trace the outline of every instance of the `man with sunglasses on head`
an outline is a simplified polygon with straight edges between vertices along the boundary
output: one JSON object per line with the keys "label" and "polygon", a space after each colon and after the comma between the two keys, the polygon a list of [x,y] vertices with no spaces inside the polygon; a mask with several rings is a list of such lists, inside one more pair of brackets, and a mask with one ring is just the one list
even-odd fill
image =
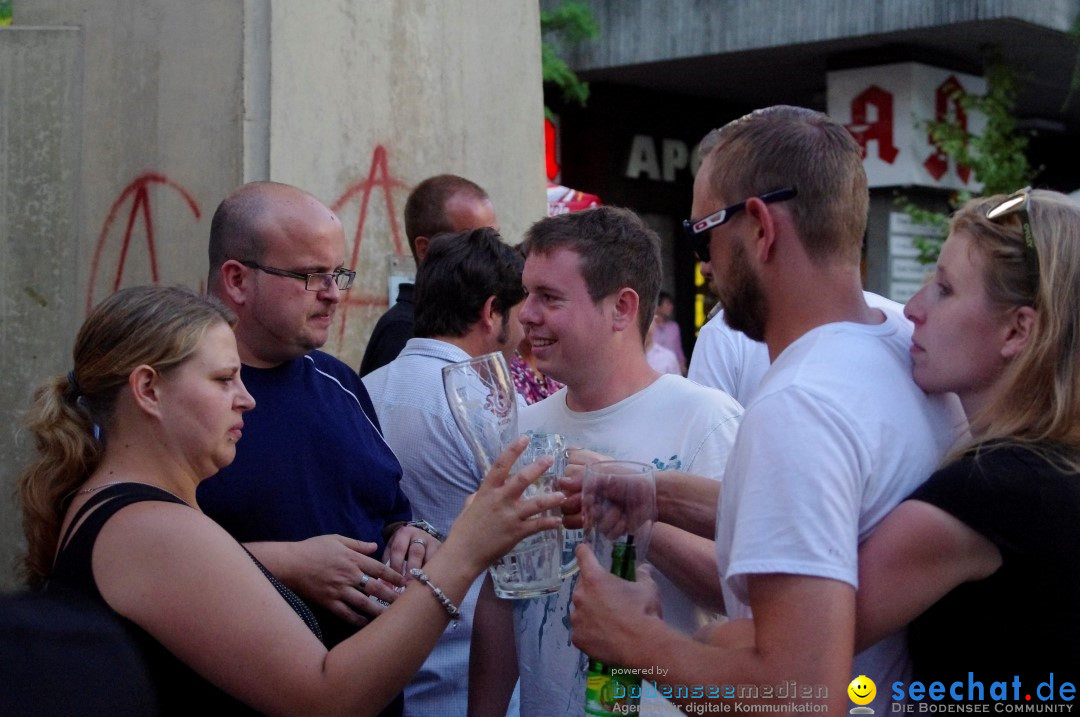
{"label": "man with sunglasses on head", "polygon": [[[865,675],[879,685],[872,709],[879,715],[889,711],[890,683],[906,679],[907,657],[903,633],[897,633],[853,657],[858,545],[886,514],[932,472],[964,423],[955,399],[924,394],[911,379],[911,324],[867,304],[861,288],[860,258],[868,206],[868,190],[860,150],[845,128],[822,113],[781,105],[754,112],[711,133],[702,143],[703,162],[694,181],[693,218],[685,225],[730,326],[765,344],[772,362],[749,402],[725,472],[720,504],[669,500],[701,482],[671,472],[657,478],[660,519],[679,509],[675,524],[707,525],[710,509],[715,517],[716,550],[725,607],[729,618],[750,618],[711,628],[694,641],[673,631],[652,615],[656,592],[647,576],[634,586],[602,573],[592,556],[579,549],[581,572],[572,619],[575,643],[598,660],[634,668],[663,667],[668,685],[769,685],[757,698],[781,709],[792,701],[815,702],[811,709],[839,712],[848,708],[845,689],[854,676]],[[775,687],[797,683],[797,693],[780,695]]]}
{"label": "man with sunglasses on head", "polygon": [[[725,319],[722,305],[718,302],[707,322],[700,329],[688,371],[688,377],[699,384],[723,390],[744,405],[748,404],[770,365],[768,348],[764,341],[752,339],[745,333],[731,326]],[[710,229],[718,217],[714,215],[696,223],[684,221],[684,233],[694,249],[695,255],[705,271],[711,270],[709,248]],[[863,291],[863,297],[869,307],[889,312],[898,320],[910,324],[903,314],[903,305],[869,291]],[[762,195],[761,199],[766,202],[775,201],[777,196],[789,198],[790,191],[777,194]],[[727,222],[745,203],[741,203],[734,211],[727,211],[720,220]]]}
{"label": "man with sunglasses on head", "polygon": [[[345,246],[342,225],[332,211],[308,193],[286,184],[259,182],[244,185],[225,198],[213,216],[209,246],[209,292],[223,301],[239,317],[235,329],[243,381],[257,403],[245,416],[245,430],[233,463],[199,486],[198,501],[202,510],[247,546],[272,573],[312,605],[329,647],[335,645],[380,613],[396,595],[392,584],[401,584],[403,562],[419,567],[438,542],[420,527],[411,526],[411,507],[400,487],[401,465],[381,435],[375,411],[358,375],[344,363],[318,350],[327,340],[335,311],[355,279],[355,271],[344,267]],[[401,714],[401,697],[383,714]]]}

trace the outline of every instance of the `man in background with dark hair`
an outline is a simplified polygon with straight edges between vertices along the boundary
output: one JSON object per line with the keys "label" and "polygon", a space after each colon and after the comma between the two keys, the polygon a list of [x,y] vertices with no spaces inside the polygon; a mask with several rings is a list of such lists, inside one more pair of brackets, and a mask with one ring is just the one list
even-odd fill
{"label": "man in background with dark hair", "polygon": [[[404,211],[405,233],[414,259],[418,268],[423,264],[432,237],[443,232],[457,232],[484,227],[498,227],[494,208],[486,192],[474,182],[456,175],[444,174],[427,178],[416,186],[407,198]],[[397,357],[414,333],[414,284],[404,283],[400,286],[396,304],[379,318],[372,332],[358,373],[363,377]]]}
{"label": "man in background with dark hair", "polygon": [[[484,475],[456,425],[444,395],[441,369],[449,364],[501,350],[508,358],[524,334],[517,316],[524,294],[521,282],[523,255],[502,241],[495,229],[481,228],[433,237],[416,280],[415,333],[397,358],[362,379],[374,403],[386,440],[402,462],[403,474],[401,485],[412,504],[414,514],[445,534],[463,508],[466,498],[477,490]],[[462,622],[447,630],[406,691],[406,714],[412,716],[465,715],[467,702],[468,672],[473,613],[481,583],[478,579],[461,603]]]}

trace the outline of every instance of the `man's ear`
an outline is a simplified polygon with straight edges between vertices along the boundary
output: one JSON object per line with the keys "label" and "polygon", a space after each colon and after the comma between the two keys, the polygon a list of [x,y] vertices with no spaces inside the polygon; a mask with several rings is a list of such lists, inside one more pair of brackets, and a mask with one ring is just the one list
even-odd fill
{"label": "man's ear", "polygon": [[481,309],[479,318],[480,324],[488,335],[498,333],[498,327],[500,327],[502,322],[501,315],[498,311],[494,309],[495,296],[491,295],[486,300]]}
{"label": "man's ear", "polygon": [[640,299],[636,291],[628,287],[624,287],[615,294],[612,304],[612,312],[613,328],[618,331],[623,331],[637,324],[637,316]]}
{"label": "man's ear", "polygon": [[1021,306],[1010,310],[1005,329],[1005,339],[1001,349],[1001,356],[1007,360],[1011,360],[1021,353],[1028,344],[1032,336],[1037,319],[1037,311],[1031,306]]}
{"label": "man's ear", "polygon": [[252,281],[251,271],[237,260],[229,259],[222,264],[219,275],[221,291],[234,305],[244,305],[247,301],[247,295],[250,290]]}
{"label": "man's ear", "polygon": [[416,256],[416,262],[419,267],[426,255],[430,242],[430,238],[425,236],[417,236],[414,241],[415,252]]}
{"label": "man's ear", "polygon": [[139,366],[129,374],[128,383],[136,406],[146,413],[153,416],[160,416],[160,375],[154,368],[144,364]]}
{"label": "man's ear", "polygon": [[777,224],[774,218],[768,209],[768,205],[756,197],[747,200],[744,211],[753,219],[755,231],[751,246],[751,253],[759,262],[764,263],[769,261],[775,256]]}

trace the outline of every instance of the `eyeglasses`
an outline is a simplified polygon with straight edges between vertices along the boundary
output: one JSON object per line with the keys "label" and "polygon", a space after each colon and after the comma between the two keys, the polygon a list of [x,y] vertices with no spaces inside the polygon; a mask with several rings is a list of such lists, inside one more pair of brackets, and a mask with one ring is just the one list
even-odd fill
{"label": "eyeglasses", "polygon": [[305,284],[305,289],[309,291],[326,291],[335,283],[339,290],[344,291],[350,289],[356,277],[356,271],[338,269],[331,273],[299,273],[261,265],[253,261],[239,261],[243,265],[270,274],[303,280]]}
{"label": "eyeglasses", "polygon": [[986,218],[992,222],[1015,214],[1019,219],[1025,244],[1034,255],[1036,251],[1030,219],[1030,186],[1018,191],[997,205],[987,211]]}
{"label": "eyeglasses", "polygon": [[[709,244],[710,240],[709,234],[710,230],[731,220],[737,213],[745,208],[748,199],[712,213],[696,221],[684,220],[683,225],[684,235],[692,242],[693,250],[698,260],[704,263],[710,260]],[[791,199],[797,195],[796,189],[791,187],[768,192],[756,197],[767,204]]]}

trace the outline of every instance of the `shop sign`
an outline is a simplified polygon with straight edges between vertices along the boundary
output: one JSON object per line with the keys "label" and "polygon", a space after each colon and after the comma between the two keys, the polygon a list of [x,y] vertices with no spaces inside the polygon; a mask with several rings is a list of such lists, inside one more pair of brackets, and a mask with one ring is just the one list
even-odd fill
{"label": "shop sign", "polygon": [[980,113],[965,110],[956,99],[957,90],[982,95],[986,90],[986,81],[980,77],[915,63],[896,64],[829,72],[827,76],[827,106],[829,115],[846,126],[862,148],[865,167],[870,187],[895,186],[919,186],[977,191],[980,185],[970,168],[954,163],[930,138],[924,123],[930,120],[953,120],[974,133],[982,132],[986,120]]}
{"label": "shop sign", "polygon": [[553,115],[544,119],[545,161],[545,169],[546,177],[549,182],[558,182],[561,177],[561,149],[559,141],[560,128],[558,116]]}
{"label": "shop sign", "polygon": [[632,138],[625,170],[625,176],[630,179],[644,179],[669,183],[676,182],[683,173],[690,182],[702,160],[696,146],[692,149],[684,140],[669,138],[658,138],[650,135],[638,134]]}

